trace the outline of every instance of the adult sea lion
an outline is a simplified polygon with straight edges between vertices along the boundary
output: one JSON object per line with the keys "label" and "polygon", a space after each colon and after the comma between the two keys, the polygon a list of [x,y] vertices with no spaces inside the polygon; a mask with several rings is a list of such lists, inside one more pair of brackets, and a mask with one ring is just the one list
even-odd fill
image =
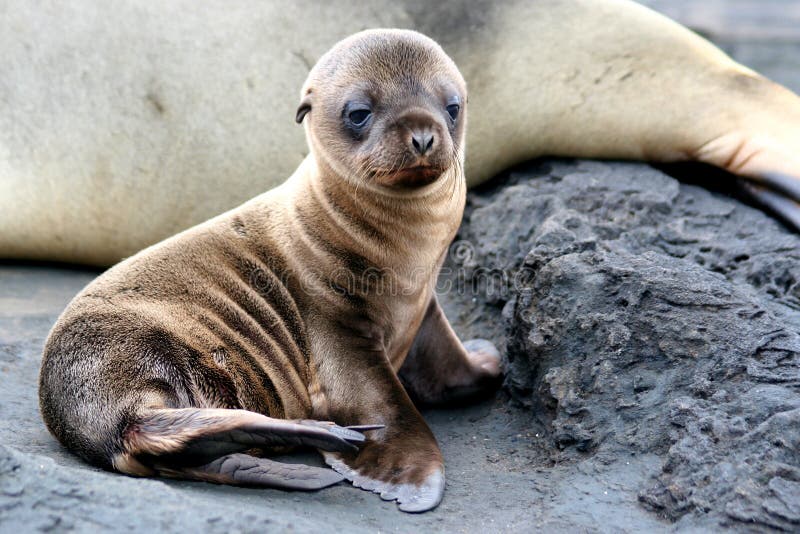
{"label": "adult sea lion", "polygon": [[[645,7],[624,0],[515,0],[503,2],[448,0],[435,3],[405,0],[336,3],[239,0],[224,2],[178,0],[167,3],[144,3],[127,0],[68,3],[46,0],[34,4],[18,3],[0,14],[0,175],[0,257],[42,259],[105,265],[236,205],[283,181],[306,156],[301,134],[286,127],[295,88],[301,84],[315,58],[344,36],[368,27],[416,28],[441,43],[460,67],[471,88],[472,108],[466,165],[469,185],[479,183],[517,162],[543,155],[645,159],[654,161],[701,160],[762,181],[800,198],[796,177],[800,175],[800,97],[747,69],[695,34]],[[790,200],[777,208],[797,213]]]}
{"label": "adult sea lion", "polygon": [[[466,85],[454,63],[433,40],[408,30],[364,31],[339,43],[314,66],[303,88],[296,121],[304,122],[310,153],[287,182],[233,210],[138,253],[101,275],[74,299],[54,327],[46,343],[40,378],[40,406],[47,426],[63,444],[90,462],[133,475],[159,475],[226,483],[313,489],[348,479],[411,512],[425,511],[439,504],[444,490],[444,466],[437,443],[397,376],[414,396],[429,403],[468,396],[495,382],[500,373],[498,352],[488,341],[476,340],[462,346],[443,314],[433,293],[437,273],[462,217],[466,187],[462,166],[467,100]],[[288,444],[310,445],[325,451],[326,461],[337,471],[306,466],[288,466],[242,452]]]}

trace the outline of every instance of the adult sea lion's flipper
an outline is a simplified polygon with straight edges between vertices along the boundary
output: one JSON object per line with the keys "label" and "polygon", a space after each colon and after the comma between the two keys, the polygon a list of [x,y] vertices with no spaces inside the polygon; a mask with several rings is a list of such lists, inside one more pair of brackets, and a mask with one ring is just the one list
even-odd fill
{"label": "adult sea lion's flipper", "polygon": [[[502,168],[544,155],[590,158],[644,160],[661,163],[696,161],[710,164],[757,183],[778,172],[800,185],[800,96],[739,63],[696,33],[641,5],[624,0],[575,0],[567,2],[518,2],[510,9],[494,9],[491,28],[502,28],[502,37],[492,40],[492,57],[476,69],[472,58],[459,55],[460,49],[454,45],[454,55],[470,86],[471,115],[468,144],[467,175],[470,185],[485,181]],[[532,19],[552,36],[548,39],[539,31],[531,33]]]}
{"label": "adult sea lion's flipper", "polygon": [[767,210],[771,211],[787,225],[796,231],[800,233],[800,179],[791,176],[778,173],[768,173],[763,176],[762,185],[755,182],[746,181],[742,180],[740,184],[742,188]]}

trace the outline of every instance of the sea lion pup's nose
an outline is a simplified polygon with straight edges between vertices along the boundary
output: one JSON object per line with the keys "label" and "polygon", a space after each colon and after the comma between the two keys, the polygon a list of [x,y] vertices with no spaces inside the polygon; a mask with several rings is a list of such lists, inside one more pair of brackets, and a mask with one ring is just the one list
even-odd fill
{"label": "sea lion pup's nose", "polygon": [[433,148],[435,139],[433,132],[428,128],[416,128],[411,130],[411,142],[414,149],[420,156],[423,156]]}
{"label": "sea lion pup's nose", "polygon": [[439,131],[439,126],[435,118],[428,110],[417,108],[404,113],[399,119],[398,124],[405,132],[406,138],[411,152],[420,156],[430,155],[437,147],[440,140],[436,138]]}

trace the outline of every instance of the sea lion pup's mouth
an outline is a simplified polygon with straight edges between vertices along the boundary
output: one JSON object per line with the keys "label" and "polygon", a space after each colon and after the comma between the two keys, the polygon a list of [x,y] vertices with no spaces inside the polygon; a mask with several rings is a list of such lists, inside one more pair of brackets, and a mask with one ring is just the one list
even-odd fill
{"label": "sea lion pup's mouth", "polygon": [[428,185],[434,182],[447,171],[447,168],[437,165],[425,164],[421,164],[390,171],[376,172],[375,175],[380,183],[387,186],[404,188],[421,187]]}

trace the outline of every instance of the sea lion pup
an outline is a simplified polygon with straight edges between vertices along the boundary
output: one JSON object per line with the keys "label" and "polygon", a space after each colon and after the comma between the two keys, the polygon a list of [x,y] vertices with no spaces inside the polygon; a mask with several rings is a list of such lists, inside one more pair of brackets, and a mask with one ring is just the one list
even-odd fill
{"label": "sea lion pup", "polygon": [[[467,98],[465,83],[454,63],[433,40],[408,30],[365,31],[342,41],[320,59],[304,85],[296,121],[303,122],[311,153],[286,183],[233,210],[140,252],[97,278],[74,299],[54,327],[46,343],[40,378],[40,406],[47,427],[65,446],[92,463],[133,475],[158,475],[227,483],[314,490],[346,478],[411,512],[426,511],[441,502],[444,486],[443,459],[434,437],[397,375],[416,398],[431,402],[464,398],[497,381],[500,355],[488,341],[474,340],[469,351],[459,342],[433,294],[436,275],[462,216],[466,187],[462,167]],[[319,447],[335,471],[307,466],[288,466],[241,453],[288,443]]]}
{"label": "sea lion pup", "polygon": [[[480,184],[513,165],[543,155],[594,158],[627,158],[663,162],[698,159],[773,186],[800,184],[800,97],[737,63],[695,33],[637,3],[624,0],[480,0],[377,0],[353,2],[258,0],[141,2],[132,0],[16,2],[0,19],[0,256],[108,266],[156,242],[225,211],[283,182],[307,154],[301,130],[283,126],[312,63],[337,41],[364,28],[397,27],[418,30],[439,42],[459,66],[469,85],[472,100],[466,166],[468,185]],[[800,214],[800,208],[789,200],[775,208]],[[800,194],[784,187],[788,198],[800,199]]]}

